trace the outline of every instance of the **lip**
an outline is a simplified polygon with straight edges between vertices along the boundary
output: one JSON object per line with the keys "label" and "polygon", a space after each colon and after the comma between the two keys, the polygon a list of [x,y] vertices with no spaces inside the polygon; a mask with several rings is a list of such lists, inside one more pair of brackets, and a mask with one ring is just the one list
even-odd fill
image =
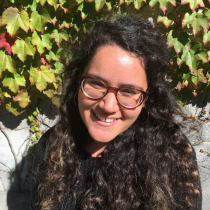
{"label": "lip", "polygon": [[91,113],[93,121],[97,123],[97,124],[101,126],[110,127],[116,125],[119,121],[121,119],[116,119],[115,121],[111,122],[105,122],[100,120],[92,110],[91,109]]}

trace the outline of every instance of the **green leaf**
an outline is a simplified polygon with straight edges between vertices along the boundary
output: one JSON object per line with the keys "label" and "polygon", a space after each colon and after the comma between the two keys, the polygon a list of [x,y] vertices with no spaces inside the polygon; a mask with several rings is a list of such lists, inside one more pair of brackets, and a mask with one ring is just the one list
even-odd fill
{"label": "green leaf", "polygon": [[188,13],[186,13],[182,22],[182,28],[184,28],[187,24],[191,24],[191,25],[193,29],[193,33],[195,37],[197,34],[201,29],[202,26],[205,32],[206,30],[207,32],[209,25],[207,18],[203,17],[203,14],[199,13],[197,13],[194,11],[191,15]]}
{"label": "green leaf", "polygon": [[0,50],[0,59],[1,57],[0,62],[0,80],[2,77],[2,72],[6,70],[6,68],[9,72],[14,73],[15,73],[15,68],[14,70],[13,63],[11,57],[11,56],[4,54],[6,53]]}
{"label": "green leaf", "polygon": [[76,0],[78,4],[80,4],[85,0]]}
{"label": "green leaf", "polygon": [[55,29],[52,33],[50,37],[50,38],[54,39],[58,46],[60,46],[60,44],[64,38],[65,41],[68,41],[69,37],[68,33],[64,30],[61,30],[59,33],[57,29]]}
{"label": "green leaf", "polygon": [[59,29],[61,29],[65,27],[66,28],[70,28],[70,24],[65,21],[63,21],[61,25],[59,23]]}
{"label": "green leaf", "polygon": [[191,72],[190,72],[186,74],[183,74],[182,80],[183,79],[184,80],[188,80],[190,78],[191,74]]}
{"label": "green leaf", "polygon": [[17,108],[12,107],[12,106],[11,102],[7,103],[6,104],[6,109],[10,112],[16,116],[21,114],[26,110],[20,111],[18,111]]}
{"label": "green leaf", "polygon": [[[106,0],[106,5],[109,11],[111,11],[112,7],[112,3],[111,5],[112,2],[111,1],[107,2]],[[86,16],[88,15],[87,13]]]}
{"label": "green leaf", "polygon": [[40,54],[44,53],[45,49],[44,49],[45,47],[50,51],[52,47],[52,43],[50,41],[50,34],[47,34],[41,35],[42,39],[42,41],[35,30],[32,36],[32,44],[37,46],[37,49]]}
{"label": "green leaf", "polygon": [[30,99],[29,95],[28,94],[27,90],[26,90],[22,89],[24,90],[19,90],[17,95],[14,97],[13,96],[13,101],[18,101],[20,106],[20,107],[24,108],[31,102]]}
{"label": "green leaf", "polygon": [[4,95],[2,89],[0,87],[0,106],[2,101],[3,102],[4,99]]}
{"label": "green leaf", "polygon": [[169,20],[167,16],[158,16],[157,22],[163,22],[163,23],[167,28],[171,25],[172,21],[173,20]]}
{"label": "green leaf", "polygon": [[141,7],[143,2],[147,3],[146,2],[146,0],[134,0],[134,5],[135,9],[137,9],[139,11]]}
{"label": "green leaf", "polygon": [[33,126],[29,129],[34,133],[36,130],[34,126]]}
{"label": "green leaf", "polygon": [[198,59],[203,61],[203,63],[208,63],[208,56],[206,51],[203,51],[197,54],[196,55]]}
{"label": "green leaf", "polygon": [[158,1],[160,5],[160,7],[159,5],[160,9],[163,11],[164,15],[166,10],[167,10],[167,5],[169,1],[172,5],[176,6],[176,0],[151,0],[149,4],[151,6],[149,7],[154,7],[154,6]]}
{"label": "green leaf", "polygon": [[17,8],[9,7],[3,12],[2,19],[2,23],[3,25],[7,24],[6,29],[7,27],[7,31],[11,36],[15,35],[20,26],[25,32],[28,32],[29,28],[29,18],[28,13],[24,10],[23,9],[20,13],[19,10]]}
{"label": "green leaf", "polygon": [[29,145],[29,150],[32,152],[34,152],[35,148],[35,146],[33,145]]}
{"label": "green leaf", "polygon": [[55,81],[55,77],[53,72],[50,70],[49,70],[47,66],[44,66],[42,65],[40,70],[39,70],[36,68],[31,69],[30,72],[30,78],[29,78],[32,85],[35,84],[37,89],[41,91],[40,92],[44,90],[46,87],[48,82],[49,83],[53,83]]}
{"label": "green leaf", "polygon": [[45,4],[46,0],[39,0],[41,5],[43,6]]}
{"label": "green leaf", "polygon": [[81,11],[81,16],[83,21],[88,15],[88,12],[86,15],[83,11],[84,5],[84,3],[83,3],[79,5],[77,10]]}
{"label": "green leaf", "polygon": [[35,137],[31,137],[31,140],[33,143],[36,142],[37,138]]}
{"label": "green leaf", "polygon": [[53,53],[55,52],[50,51],[49,54],[45,55],[47,60],[50,62],[51,60],[58,61],[60,60],[60,56],[59,53],[55,54]]}
{"label": "green leaf", "polygon": [[26,82],[25,78],[23,77],[25,76],[22,76],[16,73],[15,75],[14,73],[14,79],[12,78],[6,78],[8,77],[4,78],[4,79],[2,83],[4,87],[9,87],[10,90],[15,93],[18,91],[20,85],[21,86],[25,86]]}
{"label": "green leaf", "polygon": [[42,92],[50,98],[52,98],[54,96],[55,90],[51,89],[49,89]]}
{"label": "green leaf", "polygon": [[64,70],[64,65],[63,64],[59,62],[55,62],[54,67],[55,65],[56,71],[54,71],[58,74],[61,74]]}
{"label": "green leaf", "polygon": [[191,78],[192,82],[196,85],[198,85],[201,81],[203,83],[207,83],[208,82],[206,77],[205,77],[203,73],[203,69],[199,69],[194,71],[194,77],[192,74]]}
{"label": "green leaf", "polygon": [[32,122],[34,120],[34,116],[32,115],[30,116],[28,116],[29,121]]}
{"label": "green leaf", "polygon": [[191,10],[193,11],[199,7],[200,5],[200,7],[204,7],[204,5],[203,0],[183,0],[181,1],[181,5],[183,5],[189,3]]}
{"label": "green leaf", "polygon": [[36,136],[38,140],[41,136],[41,132],[36,132]]}
{"label": "green leaf", "polygon": [[52,103],[58,107],[60,106],[60,98],[58,96],[54,96],[52,99]]}
{"label": "green leaf", "polygon": [[207,52],[208,58],[209,62],[210,60],[210,51]]}
{"label": "green leaf", "polygon": [[106,2],[105,0],[95,0],[95,9],[98,13],[99,11],[99,9],[100,11]]}
{"label": "green leaf", "polygon": [[57,1],[59,0],[47,0],[48,4],[50,4],[52,6],[56,6],[57,5]]}
{"label": "green leaf", "polygon": [[190,49],[189,51],[185,48],[183,48],[183,53],[182,51],[181,59],[178,58],[177,60],[177,64],[178,64],[180,68],[182,66],[180,65],[184,62],[186,62],[186,63],[189,67],[191,71],[194,71],[197,67],[197,58],[194,53],[195,53],[194,51]]}
{"label": "green leaf", "polygon": [[26,41],[22,40],[16,40],[15,45],[12,46],[12,52],[17,55],[20,60],[24,62],[26,60],[26,56],[29,55],[34,56],[35,52],[35,48],[31,45],[31,38],[29,37],[24,40]]}
{"label": "green leaf", "polygon": [[173,32],[173,30],[171,30],[168,35],[167,39],[169,47],[174,47],[175,50],[178,55],[182,50],[183,48],[184,47],[182,43],[178,41],[178,38],[173,38],[172,34]]}
{"label": "green leaf", "polygon": [[30,25],[31,31],[34,31],[36,29],[37,31],[44,32],[44,27],[45,23],[50,22],[50,16],[46,9],[42,8],[41,12],[42,12],[41,16],[40,13],[39,15],[37,11],[32,12],[30,20]]}
{"label": "green leaf", "polygon": [[206,32],[207,31],[204,31],[203,40],[204,45],[206,45],[210,40],[210,31]]}

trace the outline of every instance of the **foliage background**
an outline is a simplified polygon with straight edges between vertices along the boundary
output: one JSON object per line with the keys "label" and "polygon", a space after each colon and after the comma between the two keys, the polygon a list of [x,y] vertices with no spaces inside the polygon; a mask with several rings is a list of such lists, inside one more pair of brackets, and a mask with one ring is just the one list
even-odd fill
{"label": "foliage background", "polygon": [[[30,136],[32,144],[29,149],[33,152],[34,148],[33,145],[41,135],[40,128],[40,122],[37,118],[39,111],[37,108],[40,102],[46,100],[46,97],[50,98],[55,105],[59,106],[59,95],[62,89],[61,84],[62,77],[61,73],[67,64],[70,57],[68,50],[69,45],[75,42],[80,42],[80,37],[88,31],[88,22],[107,18],[113,14],[120,14],[129,13],[140,14],[145,18],[149,18],[156,27],[160,27],[162,32],[166,34],[169,46],[171,49],[171,67],[168,78],[180,99],[181,106],[191,101],[192,97],[196,97],[197,93],[204,90],[209,86],[210,80],[210,68],[209,64],[210,56],[210,33],[209,29],[210,21],[210,0],[99,0],[1,0],[0,5],[0,105],[6,106],[7,110],[15,115],[15,116],[26,113],[31,123],[30,127],[32,136]],[[32,156],[28,155],[28,161],[32,162]]]}

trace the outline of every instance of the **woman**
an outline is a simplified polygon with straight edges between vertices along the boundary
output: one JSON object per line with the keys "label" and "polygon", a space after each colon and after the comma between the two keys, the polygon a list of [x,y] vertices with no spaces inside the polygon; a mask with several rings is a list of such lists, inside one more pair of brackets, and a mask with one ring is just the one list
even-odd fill
{"label": "woman", "polygon": [[34,180],[32,186],[32,193],[31,208],[44,210],[61,209],[89,209],[117,210],[144,209],[150,210],[187,209],[201,209],[200,188],[197,165],[194,151],[190,143],[182,133],[179,126],[174,117],[177,112],[176,102],[165,79],[166,73],[169,68],[168,51],[167,45],[158,31],[148,21],[138,18],[122,17],[114,21],[98,21],[93,28],[85,37],[82,43],[73,50],[73,56],[65,72],[64,89],[63,96],[60,107],[60,120],[54,128],[44,134],[38,143],[34,159]]}

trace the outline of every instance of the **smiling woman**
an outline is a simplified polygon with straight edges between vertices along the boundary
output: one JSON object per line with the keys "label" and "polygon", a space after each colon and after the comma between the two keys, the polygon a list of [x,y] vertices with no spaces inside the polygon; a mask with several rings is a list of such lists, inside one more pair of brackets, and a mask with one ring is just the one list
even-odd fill
{"label": "smiling woman", "polygon": [[75,45],[72,51],[73,56],[65,72],[63,86],[63,96],[60,108],[60,120],[55,126],[42,136],[39,141],[34,159],[33,174],[31,209],[52,210],[64,209],[79,210],[138,210],[158,210],[201,209],[200,185],[195,154],[191,145],[187,139],[182,133],[179,125],[174,118],[177,112],[176,102],[170,87],[164,79],[169,68],[168,51],[166,43],[159,32],[147,20],[131,17],[121,17],[113,21],[97,21],[92,30],[85,36],[83,41],[79,46]]}

